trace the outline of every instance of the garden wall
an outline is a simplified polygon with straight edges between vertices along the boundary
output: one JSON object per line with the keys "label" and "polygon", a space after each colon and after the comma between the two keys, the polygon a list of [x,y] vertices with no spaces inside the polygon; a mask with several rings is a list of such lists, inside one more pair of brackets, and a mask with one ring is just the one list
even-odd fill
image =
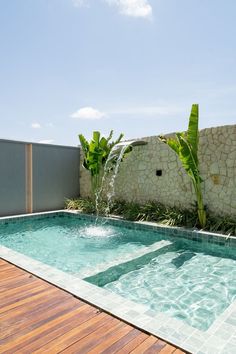
{"label": "garden wall", "polygon": [[[150,200],[155,200],[167,205],[187,208],[191,208],[195,200],[194,192],[189,178],[183,169],[175,153],[165,144],[159,141],[160,140],[155,136],[143,138],[149,144],[134,147],[133,150],[122,163],[116,181],[115,186],[116,198],[143,203]],[[232,215],[236,216],[236,125],[231,125],[212,128],[208,128],[200,131],[200,144],[199,151],[200,169],[204,182],[202,183],[204,202],[207,206],[210,212],[219,215]],[[86,170],[81,167],[80,174],[80,193],[82,197],[89,196],[90,192],[89,176]]]}

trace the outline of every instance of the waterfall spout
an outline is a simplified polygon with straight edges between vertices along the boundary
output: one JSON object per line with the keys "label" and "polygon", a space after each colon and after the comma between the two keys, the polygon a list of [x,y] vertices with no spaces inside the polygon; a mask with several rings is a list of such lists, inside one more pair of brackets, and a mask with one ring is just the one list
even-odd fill
{"label": "waterfall spout", "polygon": [[130,140],[132,141],[127,141],[121,142],[115,145],[115,147],[120,147],[126,145],[126,146],[130,146],[134,147],[135,146],[146,145],[149,143],[143,140]]}

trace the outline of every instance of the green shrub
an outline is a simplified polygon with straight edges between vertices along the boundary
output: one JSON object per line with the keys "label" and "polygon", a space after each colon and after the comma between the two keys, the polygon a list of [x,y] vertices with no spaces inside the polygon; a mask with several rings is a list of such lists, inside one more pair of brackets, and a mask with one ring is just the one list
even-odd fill
{"label": "green shrub", "polygon": [[[116,200],[111,207],[111,214],[122,217],[127,220],[136,221],[143,221],[156,222],[164,225],[173,226],[179,226],[191,228],[198,226],[198,218],[196,210],[186,210],[173,207],[165,206],[159,203],[152,201],[146,203],[142,205],[134,202],[129,202]],[[207,214],[207,222],[204,230],[212,232],[218,232],[229,235],[236,235],[236,220],[229,217],[223,217]],[[78,210],[84,213],[92,214],[96,214],[95,202],[90,199],[81,199],[70,199],[66,200],[66,208]],[[100,205],[100,215],[105,215],[106,204],[103,200]]]}
{"label": "green shrub", "polygon": [[228,216],[224,217],[209,215],[205,229],[212,232],[219,232],[228,235],[236,235],[236,220]]}

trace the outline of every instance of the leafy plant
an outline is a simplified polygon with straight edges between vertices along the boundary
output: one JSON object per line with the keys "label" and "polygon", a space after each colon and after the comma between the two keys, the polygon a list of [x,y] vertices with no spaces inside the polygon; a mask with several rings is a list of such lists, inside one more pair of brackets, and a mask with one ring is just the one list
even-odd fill
{"label": "leafy plant", "polygon": [[[141,204],[133,202],[129,202],[122,200],[115,200],[112,206],[111,213],[114,215],[122,217],[127,220],[136,221],[145,221],[156,222],[167,225],[174,226],[181,226],[196,227],[196,216],[194,212],[187,210],[183,210],[172,207],[164,206],[163,204],[153,201],[148,202],[144,204]],[[82,198],[78,199],[66,199],[66,208],[71,209],[78,210],[82,212],[91,214],[95,214],[96,210],[94,201],[91,199],[85,199]],[[105,201],[101,201],[101,215],[105,215],[106,205]]]}
{"label": "leafy plant", "polygon": [[203,229],[206,224],[206,213],[205,208],[203,203],[203,199],[201,186],[202,180],[199,170],[198,151],[199,136],[198,125],[198,104],[193,104],[189,120],[188,131],[180,133],[176,133],[176,137],[167,139],[164,137],[160,137],[161,141],[167,144],[178,156],[181,162],[183,167],[187,173],[190,177],[194,188],[197,200],[198,217],[200,225]]}
{"label": "leafy plant", "polygon": [[89,143],[82,134],[79,134],[79,138],[84,155],[83,167],[87,169],[90,173],[91,177],[91,185],[92,195],[94,199],[96,194],[99,189],[101,185],[102,178],[104,171],[104,166],[113,147],[120,142],[124,135],[121,133],[117,140],[111,141],[113,135],[113,131],[112,129],[108,137],[109,138],[101,137],[100,132],[96,131],[93,132],[93,137]]}
{"label": "leafy plant", "polygon": [[77,210],[86,213],[91,214],[95,213],[95,204],[92,200],[79,198],[80,199],[66,199],[65,201],[65,205],[66,209],[73,210]]}
{"label": "leafy plant", "polygon": [[224,234],[231,235],[236,235],[236,220],[228,216],[223,216],[225,217],[213,215],[209,215],[207,218],[206,229],[212,232],[220,232]]}
{"label": "leafy plant", "polygon": [[[88,198],[88,199],[79,198],[77,199],[66,199],[65,201],[65,205],[66,209],[73,210],[77,210],[84,213],[91,214],[95,214],[96,212],[96,206],[94,200]],[[103,211],[105,210],[106,204],[103,202],[102,201],[101,210]]]}
{"label": "leafy plant", "polygon": [[[135,221],[146,221],[155,222],[166,225],[171,226],[196,227],[197,223],[197,217],[195,212],[191,210],[182,209],[166,206],[155,201],[151,201],[144,204],[140,204],[132,202],[128,202],[121,200],[115,200],[112,206],[111,213],[114,215],[122,217],[125,219]],[[226,216],[222,217],[222,216],[213,215],[208,213],[207,217],[207,221],[204,229],[213,232],[218,232],[229,235],[236,235],[236,220]],[[95,202],[91,199],[70,199],[66,200],[66,209],[75,209],[85,213],[92,214],[96,214]],[[101,215],[105,215],[106,203],[102,201],[101,204]]]}

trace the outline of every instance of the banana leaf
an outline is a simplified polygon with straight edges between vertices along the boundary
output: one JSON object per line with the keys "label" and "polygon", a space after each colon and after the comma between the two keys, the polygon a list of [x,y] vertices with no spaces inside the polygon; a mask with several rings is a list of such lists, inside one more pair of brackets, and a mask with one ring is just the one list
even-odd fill
{"label": "banana leaf", "polygon": [[[114,141],[111,141],[113,134],[113,130],[111,130],[108,138],[102,137],[99,131],[94,131],[90,142],[88,142],[82,134],[79,134],[79,138],[84,155],[83,167],[89,171],[92,178],[91,181],[92,191],[96,192],[99,187],[99,183],[101,182],[101,175],[103,174],[103,170],[111,150],[114,146],[120,142],[124,135],[120,134],[118,138]],[[127,149],[126,154],[130,151],[132,151]]]}
{"label": "banana leaf", "polygon": [[171,138],[167,138],[160,136],[159,139],[166,144],[176,153],[179,158],[184,169],[191,179],[195,190],[198,208],[198,215],[200,226],[204,227],[206,223],[206,214],[202,196],[201,183],[203,181],[200,175],[199,167],[198,154],[199,135],[198,126],[198,107],[197,103],[192,105],[191,113],[189,119],[188,129],[187,133],[176,133],[175,139]]}
{"label": "banana leaf", "polygon": [[198,113],[199,109],[197,104],[193,104],[192,107],[190,116],[189,121],[188,129],[187,134],[187,140],[189,144],[191,147],[193,156],[196,162],[198,159],[197,155],[198,151],[199,134],[198,127]]}

